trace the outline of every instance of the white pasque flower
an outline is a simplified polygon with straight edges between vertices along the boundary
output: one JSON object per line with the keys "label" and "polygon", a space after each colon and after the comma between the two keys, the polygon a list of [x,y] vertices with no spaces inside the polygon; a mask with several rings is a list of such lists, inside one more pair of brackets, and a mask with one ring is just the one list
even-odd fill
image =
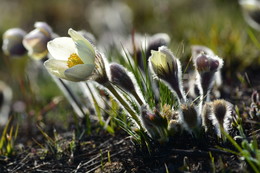
{"label": "white pasque flower", "polygon": [[72,29],[68,29],[68,33],[72,38],[66,37],[60,37],[48,42],[47,47],[49,52],[53,58],[47,60],[44,64],[48,71],[52,74],[60,78],[76,82],[80,81],[84,81],[88,79],[92,74],[95,68],[95,63],[96,51],[93,45],[86,39],[80,34]]}

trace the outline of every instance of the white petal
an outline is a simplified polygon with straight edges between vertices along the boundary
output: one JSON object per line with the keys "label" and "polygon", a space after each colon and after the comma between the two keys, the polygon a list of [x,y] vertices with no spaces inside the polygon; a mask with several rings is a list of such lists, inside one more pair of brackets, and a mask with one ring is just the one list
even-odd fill
{"label": "white petal", "polygon": [[71,80],[72,81],[83,81],[87,80],[87,78],[91,75],[93,71],[95,66],[91,64],[78,64],[80,65],[76,65],[68,69],[64,72],[65,76]]}
{"label": "white petal", "polygon": [[74,43],[72,39],[68,37],[60,37],[48,42],[47,47],[50,53],[54,59],[63,60],[67,60],[70,56],[72,53],[76,53],[76,48]]}
{"label": "white petal", "polygon": [[80,34],[72,29],[69,29],[68,33],[71,37],[75,43],[77,50],[77,52],[79,56],[84,63],[85,64],[94,64],[95,56],[95,50],[93,45],[86,39]]}
{"label": "white petal", "polygon": [[64,72],[67,68],[68,70],[67,62],[65,61],[53,59],[48,59],[50,60],[45,61],[44,65],[49,72],[54,75],[58,77],[63,79],[67,79],[67,78],[64,74]]}

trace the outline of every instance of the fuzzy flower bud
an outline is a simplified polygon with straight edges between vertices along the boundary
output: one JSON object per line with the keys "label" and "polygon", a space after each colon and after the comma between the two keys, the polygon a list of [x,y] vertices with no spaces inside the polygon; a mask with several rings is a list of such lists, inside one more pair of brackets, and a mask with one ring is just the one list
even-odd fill
{"label": "fuzzy flower bud", "polygon": [[25,54],[26,52],[26,50],[22,43],[23,39],[26,34],[26,32],[19,28],[10,28],[12,29],[8,29],[3,35],[3,44],[2,49],[4,53],[5,54],[9,56],[21,56]]}
{"label": "fuzzy flower bud", "polygon": [[198,79],[201,86],[201,88],[199,87],[201,94],[203,93],[203,97],[207,100],[209,100],[209,96],[210,90],[211,90],[214,83],[214,81],[216,77],[216,72],[220,70],[222,68],[223,64],[223,60],[217,56],[213,55],[209,55],[204,53],[200,53],[198,56],[193,59],[195,67],[197,71],[197,79]]}
{"label": "fuzzy flower bud", "polygon": [[134,84],[124,68],[124,67],[116,63],[112,63],[111,65],[110,63],[111,80],[111,82],[117,85],[128,92],[131,93],[136,90],[135,89]]}
{"label": "fuzzy flower bud", "polygon": [[180,107],[180,120],[183,124],[185,129],[189,132],[191,132],[196,129],[199,125],[200,124],[200,120],[198,115],[198,111],[194,104],[182,104]]}
{"label": "fuzzy flower bud", "polygon": [[155,113],[152,113],[147,110],[146,106],[142,106],[141,111],[142,109],[141,119],[145,128],[146,128],[148,132],[151,136],[152,138],[157,139],[159,140],[157,141],[163,142],[168,141],[167,126],[167,119],[162,117],[156,110]]}
{"label": "fuzzy flower bud", "polygon": [[53,33],[51,27],[44,22],[36,22],[34,26],[35,28],[34,30],[29,33],[24,37],[23,44],[28,51],[29,55],[33,58],[36,59],[40,59],[44,58],[47,54],[48,52],[47,48],[47,44],[52,38],[53,37]]}
{"label": "fuzzy flower bud", "polygon": [[144,105],[142,104],[144,103],[140,97],[140,94],[137,94],[136,87],[138,86],[134,84],[136,83],[136,82],[133,77],[129,77],[131,76],[131,73],[127,72],[125,68],[122,66],[116,63],[112,63],[111,65],[110,63],[110,73],[111,77],[110,81],[114,84],[118,86],[124,90],[132,94],[136,99],[140,105]]}
{"label": "fuzzy flower bud", "polygon": [[239,3],[243,11],[244,17],[247,23],[253,28],[257,30],[260,30],[260,2],[257,0],[240,0]]}
{"label": "fuzzy flower bud", "polygon": [[[224,130],[228,131],[230,124],[231,114],[232,110],[231,110],[232,108],[230,103],[222,99],[221,100],[217,100],[213,101],[212,106],[213,113],[214,117],[212,117],[213,121],[213,124],[218,125],[220,126],[218,127],[223,127],[224,129]],[[221,136],[220,129],[218,129],[218,135]]]}
{"label": "fuzzy flower bud", "polygon": [[181,66],[179,60],[175,57],[171,51],[164,46],[161,46],[158,51],[152,51],[152,55],[149,59],[149,66],[150,68],[157,78],[161,79],[169,85],[174,91],[177,95],[180,101],[185,101],[186,99],[183,89],[181,77]]}

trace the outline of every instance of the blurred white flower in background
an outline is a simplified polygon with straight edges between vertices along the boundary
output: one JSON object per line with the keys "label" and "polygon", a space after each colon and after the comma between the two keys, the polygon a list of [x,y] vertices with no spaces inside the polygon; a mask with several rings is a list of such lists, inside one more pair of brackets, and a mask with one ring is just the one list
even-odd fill
{"label": "blurred white flower in background", "polygon": [[23,30],[19,28],[12,28],[5,31],[5,33],[3,35],[3,42],[2,49],[5,55],[12,56],[21,56],[25,54],[26,52],[26,50],[22,43],[23,39],[26,34],[27,33]]}
{"label": "blurred white flower in background", "polygon": [[260,1],[258,0],[240,0],[239,3],[242,8],[245,19],[248,24],[253,28],[257,30],[260,30]]}
{"label": "blurred white flower in background", "polygon": [[8,118],[10,111],[10,107],[12,99],[13,94],[11,88],[6,84],[2,81],[0,81],[0,126],[2,126],[6,124],[8,120]]}
{"label": "blurred white flower in background", "polygon": [[133,27],[132,24],[133,18],[132,11],[128,6],[128,5],[122,2],[116,1],[118,2],[111,2],[105,3],[102,1],[95,1],[89,5],[86,10],[86,17],[94,33],[95,34],[99,36],[98,49],[105,53],[112,47],[121,48],[121,44],[124,39],[128,36],[131,31]]}

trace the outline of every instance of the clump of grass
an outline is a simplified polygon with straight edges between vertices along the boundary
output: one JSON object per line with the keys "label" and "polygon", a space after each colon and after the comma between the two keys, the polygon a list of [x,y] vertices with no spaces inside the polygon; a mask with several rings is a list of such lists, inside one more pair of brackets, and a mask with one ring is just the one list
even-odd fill
{"label": "clump of grass", "polygon": [[5,126],[3,131],[1,135],[0,142],[0,155],[6,156],[9,157],[13,156],[15,153],[15,143],[18,133],[19,126],[17,125],[16,127],[11,125],[11,117]]}

